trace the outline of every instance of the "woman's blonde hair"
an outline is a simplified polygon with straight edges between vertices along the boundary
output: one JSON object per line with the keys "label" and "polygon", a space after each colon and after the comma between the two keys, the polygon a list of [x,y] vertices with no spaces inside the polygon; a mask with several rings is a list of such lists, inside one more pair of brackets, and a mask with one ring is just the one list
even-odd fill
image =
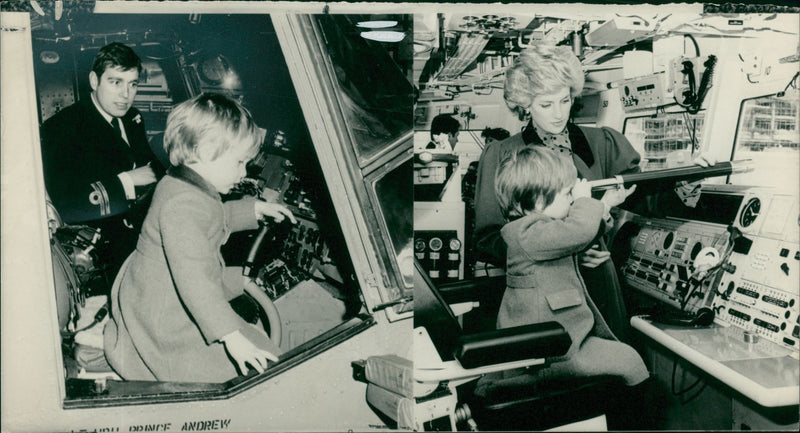
{"label": "woman's blonde hair", "polygon": [[504,88],[504,97],[509,108],[519,113],[528,109],[531,105],[535,96],[557,93],[562,87],[568,87],[572,98],[578,97],[583,89],[585,80],[583,68],[579,60],[568,46],[546,45],[542,44],[523,50],[512,65],[506,72]]}
{"label": "woman's blonde hair", "polygon": [[496,171],[495,180],[495,191],[502,214],[509,221],[522,217],[528,212],[535,210],[538,204],[543,207],[549,206],[553,201],[557,193],[563,189],[574,184],[578,174],[572,159],[543,146],[529,146],[512,153],[503,161]]}
{"label": "woman's blonde hair", "polygon": [[263,131],[256,126],[250,113],[237,102],[221,94],[203,93],[176,106],[168,116],[164,136],[164,148],[168,155],[172,165],[179,165],[196,162],[210,162],[215,160],[221,155],[233,148],[239,149],[248,148],[252,158],[256,155],[263,140]]}

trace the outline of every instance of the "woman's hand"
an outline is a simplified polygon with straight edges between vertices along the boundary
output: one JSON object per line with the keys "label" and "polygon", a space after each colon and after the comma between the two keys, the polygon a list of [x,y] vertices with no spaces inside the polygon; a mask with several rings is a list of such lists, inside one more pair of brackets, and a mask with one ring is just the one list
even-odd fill
{"label": "woman's hand", "polygon": [[[678,197],[685,206],[691,207],[695,207],[700,197],[700,194],[703,178],[694,182],[680,181],[675,184],[674,190]],[[692,164],[702,167],[714,166],[717,161],[713,156],[704,153],[700,153],[692,159]]]}
{"label": "woman's hand", "polygon": [[599,244],[594,244],[591,248],[579,254],[578,256],[580,265],[589,268],[595,268],[604,262],[610,259],[610,252],[606,251],[601,251],[599,248]]}
{"label": "woman's hand", "polygon": [[267,367],[267,361],[279,362],[279,358],[275,355],[267,351],[259,349],[238,330],[225,336],[221,339],[227,352],[236,362],[241,374],[244,375],[248,372],[247,364],[253,367],[258,373],[263,373]]}
{"label": "woman's hand", "polygon": [[701,167],[707,167],[715,165],[717,161],[714,157],[705,153],[699,153],[692,161],[692,163]]}
{"label": "woman's hand", "polygon": [[623,203],[636,189],[636,185],[634,185],[629,188],[625,189],[624,187],[618,187],[607,190],[604,194],[601,200],[609,209],[613,207],[617,206]]}
{"label": "woman's hand", "polygon": [[696,165],[702,167],[707,167],[715,165],[717,161],[713,156],[704,152],[699,152],[695,154],[688,150],[681,150],[679,151],[674,151],[667,154],[665,162],[667,168],[683,167],[692,165]]}
{"label": "woman's hand", "polygon": [[255,212],[258,219],[265,217],[270,217],[276,222],[280,222],[287,218],[294,224],[296,220],[290,210],[284,206],[279,204],[260,201],[255,201]]}

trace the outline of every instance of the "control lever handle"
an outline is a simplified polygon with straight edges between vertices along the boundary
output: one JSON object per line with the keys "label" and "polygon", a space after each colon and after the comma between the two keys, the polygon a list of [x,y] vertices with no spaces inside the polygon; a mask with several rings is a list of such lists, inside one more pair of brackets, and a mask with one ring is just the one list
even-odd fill
{"label": "control lever handle", "polygon": [[657,181],[662,182],[670,181],[674,182],[681,181],[694,181],[710,177],[724,176],[736,173],[741,173],[748,172],[753,170],[751,160],[732,161],[720,162],[708,167],[692,166],[680,167],[621,175],[610,178],[592,181],[588,182],[593,190],[602,190],[620,186],[629,187],[634,184],[644,183]]}
{"label": "control lever handle", "polygon": [[258,251],[263,241],[270,229],[271,224],[262,220],[259,225],[260,225],[260,229],[254,240],[252,245],[245,260],[243,264],[243,272],[242,270],[244,276],[249,276],[251,272]]}

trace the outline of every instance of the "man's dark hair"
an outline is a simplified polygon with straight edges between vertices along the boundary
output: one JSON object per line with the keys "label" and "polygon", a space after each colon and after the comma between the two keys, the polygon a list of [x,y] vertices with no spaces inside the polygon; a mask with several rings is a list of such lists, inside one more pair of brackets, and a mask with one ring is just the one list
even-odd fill
{"label": "man's dark hair", "polygon": [[92,66],[92,71],[100,78],[107,68],[119,67],[126,71],[135,68],[140,74],[142,70],[141,60],[135,52],[128,46],[118,42],[113,42],[101,48],[95,57]]}
{"label": "man's dark hair", "polygon": [[432,138],[441,133],[454,134],[460,130],[460,124],[457,119],[448,114],[440,114],[435,116],[431,124],[431,128],[430,133]]}
{"label": "man's dark hair", "polygon": [[503,128],[490,128],[486,127],[481,133],[481,137],[485,139],[487,138],[491,138],[497,141],[501,141],[504,140],[510,136],[510,132]]}

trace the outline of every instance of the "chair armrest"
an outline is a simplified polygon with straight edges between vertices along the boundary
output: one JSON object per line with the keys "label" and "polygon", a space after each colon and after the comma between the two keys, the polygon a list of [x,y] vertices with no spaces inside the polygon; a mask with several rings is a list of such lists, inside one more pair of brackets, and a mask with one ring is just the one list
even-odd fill
{"label": "chair armrest", "polygon": [[546,358],[560,356],[566,354],[571,344],[571,339],[563,326],[556,322],[545,322],[480,333],[460,336],[454,350],[454,355],[463,367],[468,369],[493,364],[504,363],[533,358]]}
{"label": "chair armrest", "polygon": [[505,289],[505,275],[491,277],[483,277],[438,284],[437,288],[443,299],[449,304],[480,301],[487,297],[487,292],[500,292],[495,296],[500,297]]}

